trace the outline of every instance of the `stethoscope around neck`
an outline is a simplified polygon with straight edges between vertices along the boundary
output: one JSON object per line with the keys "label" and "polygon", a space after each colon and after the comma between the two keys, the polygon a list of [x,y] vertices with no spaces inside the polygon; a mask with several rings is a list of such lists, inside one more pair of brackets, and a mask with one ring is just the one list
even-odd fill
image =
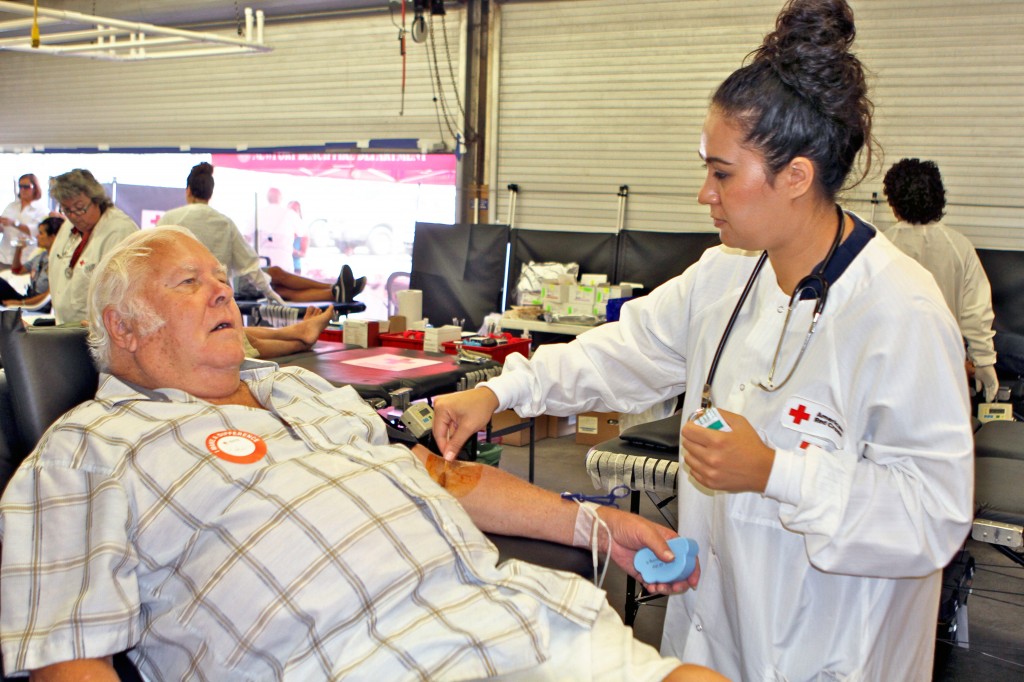
{"label": "stethoscope around neck", "polygon": [[[825,258],[815,271],[798,282],[791,295],[784,322],[766,381],[755,382],[759,388],[768,392],[773,392],[782,388],[794,374],[814,333],[828,297],[829,283],[825,276],[825,272],[841,242],[844,229],[844,214],[838,203],[836,207],[838,222],[835,237]],[[782,346],[793,310],[802,298],[805,291],[810,291],[817,297],[809,328],[793,366],[781,381],[775,383],[775,375]],[[712,406],[711,387],[723,352],[736,320],[767,258],[766,250],[760,256],[733,310],[714,354],[702,392],[700,409],[691,416],[691,420]]]}

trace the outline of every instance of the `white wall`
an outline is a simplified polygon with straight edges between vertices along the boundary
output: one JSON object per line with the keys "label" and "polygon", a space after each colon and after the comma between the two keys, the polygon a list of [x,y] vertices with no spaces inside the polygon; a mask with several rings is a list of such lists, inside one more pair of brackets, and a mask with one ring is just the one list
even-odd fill
{"label": "white wall", "polygon": [[[639,0],[551,0],[543,2],[493,2],[489,151],[490,218],[505,220],[509,182],[521,186],[515,221],[521,227],[614,231],[617,222],[619,185],[630,186],[625,228],[668,231],[710,231],[706,212],[694,201],[702,175],[696,148],[708,96],[769,30],[783,0]],[[450,7],[445,21],[450,46],[438,41],[439,72],[429,69],[428,46],[410,42],[405,113],[401,116],[401,68],[396,29],[387,13],[276,24],[268,18],[265,40],[275,48],[272,54],[123,64],[0,52],[0,81],[5,89],[0,115],[0,152],[30,147],[181,147],[220,149],[311,146],[374,139],[413,138],[426,146],[453,137],[438,117],[433,97],[439,79],[453,111],[465,56],[464,11]],[[903,155],[934,159],[943,171],[949,198],[948,221],[982,247],[1024,249],[1024,3],[1019,0],[852,0],[859,30],[856,49],[872,73],[877,135],[886,155],[867,182],[847,194],[844,204],[884,226],[890,218],[881,189],[881,174]]]}
{"label": "white wall", "polygon": [[[0,81],[3,85],[3,104],[0,108],[0,152],[26,148],[181,147],[224,149],[311,146],[376,139],[413,138],[429,146],[443,139],[451,144],[452,136],[438,125],[434,101],[437,76],[429,66],[429,44],[408,42],[405,106],[402,114],[402,65],[396,28],[387,12],[360,16],[280,23],[268,18],[264,41],[275,49],[269,53],[237,56],[175,59],[126,63],[10,52],[0,52]],[[448,68],[448,52],[458,81],[464,42],[461,11],[449,10],[445,19],[449,50],[437,39],[441,84],[446,100],[454,103],[455,91]],[[442,29],[438,18],[434,30]]]}
{"label": "white wall", "polygon": [[[514,225],[528,228],[615,231],[619,185],[630,186],[625,228],[661,231],[711,231],[707,210],[695,202],[703,174],[697,151],[702,121],[711,92],[771,30],[782,0],[649,0],[629,4],[616,0],[564,0],[503,3],[495,23],[497,107],[493,111],[492,215],[505,218],[508,208],[507,184],[520,185]],[[1019,0],[852,0],[858,31],[855,50],[871,73],[872,97],[876,105],[875,132],[885,154],[868,180],[845,195],[843,204],[884,227],[892,221],[880,182],[888,165],[907,155],[933,159],[941,167],[949,196],[947,223],[962,230],[979,247],[1024,249],[1024,3]],[[874,191],[882,203],[870,203]]]}

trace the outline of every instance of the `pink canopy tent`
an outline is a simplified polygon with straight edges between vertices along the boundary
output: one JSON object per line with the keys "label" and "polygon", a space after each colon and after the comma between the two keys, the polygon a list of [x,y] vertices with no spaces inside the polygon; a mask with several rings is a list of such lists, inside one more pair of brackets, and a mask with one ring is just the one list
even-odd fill
{"label": "pink canopy tent", "polygon": [[453,154],[383,153],[375,154],[349,153],[281,153],[261,154],[237,153],[233,154],[212,154],[212,164],[216,167],[289,174],[301,176],[376,181],[409,184],[455,185],[457,160]]}

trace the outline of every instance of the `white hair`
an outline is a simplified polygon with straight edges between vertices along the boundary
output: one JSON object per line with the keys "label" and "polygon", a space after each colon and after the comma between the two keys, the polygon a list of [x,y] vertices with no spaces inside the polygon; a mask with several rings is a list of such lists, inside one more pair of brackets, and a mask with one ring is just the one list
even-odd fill
{"label": "white hair", "polygon": [[126,323],[130,323],[137,334],[147,336],[161,328],[167,322],[143,300],[144,283],[152,271],[150,260],[156,247],[177,242],[184,236],[195,240],[193,233],[183,226],[167,225],[144,230],[134,233],[119,243],[101,260],[90,281],[88,296],[88,314],[89,324],[88,343],[94,360],[101,371],[108,371],[111,358],[111,338],[102,318],[107,308],[113,308]]}

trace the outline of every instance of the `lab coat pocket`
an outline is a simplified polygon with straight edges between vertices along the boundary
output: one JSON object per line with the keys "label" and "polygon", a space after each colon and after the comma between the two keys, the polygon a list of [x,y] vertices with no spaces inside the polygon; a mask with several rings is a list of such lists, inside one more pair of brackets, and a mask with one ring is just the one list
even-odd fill
{"label": "lab coat pocket", "polygon": [[782,530],[783,526],[779,520],[779,502],[756,493],[740,493],[730,495],[728,502],[728,516],[733,521],[738,521],[744,524],[753,524],[772,529]]}

